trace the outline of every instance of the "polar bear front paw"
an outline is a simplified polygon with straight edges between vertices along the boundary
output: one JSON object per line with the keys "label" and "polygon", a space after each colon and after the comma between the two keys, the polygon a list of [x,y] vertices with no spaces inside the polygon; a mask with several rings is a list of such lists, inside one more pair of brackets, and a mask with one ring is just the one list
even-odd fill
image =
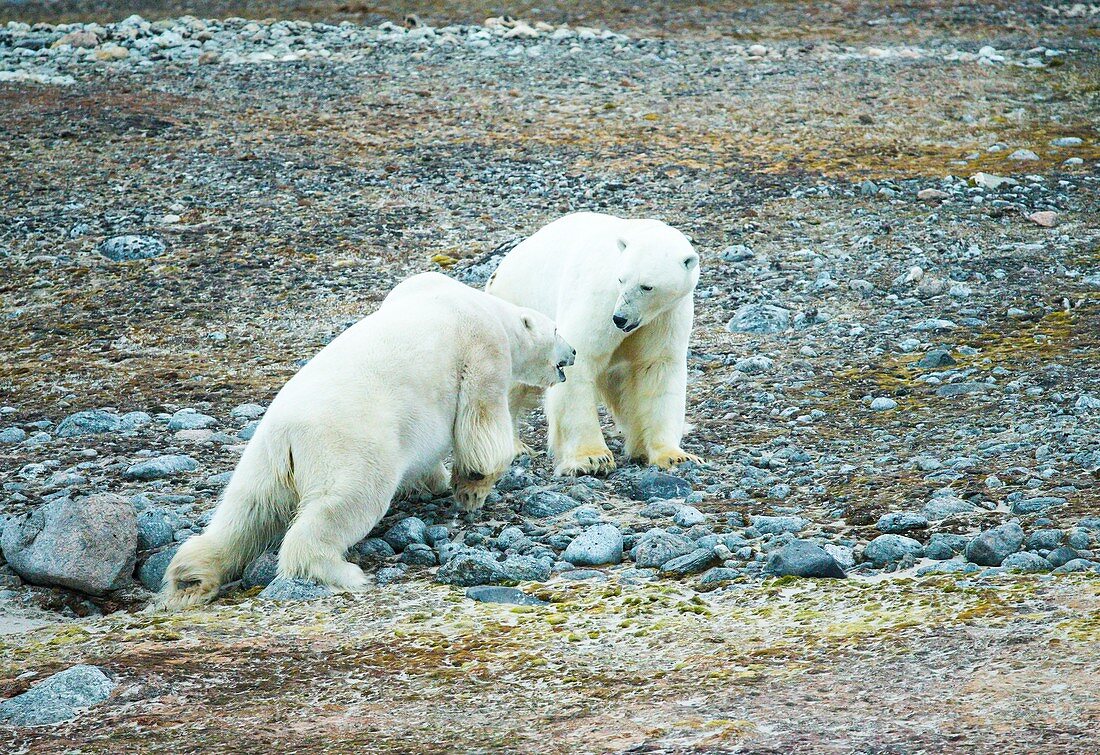
{"label": "polar bear front paw", "polygon": [[555,469],[555,475],[562,476],[600,475],[612,472],[615,468],[615,462],[610,450],[605,449],[588,452],[582,452],[563,459],[558,463]]}
{"label": "polar bear front paw", "polygon": [[683,463],[690,462],[701,465],[705,462],[701,457],[694,455],[677,448],[649,454],[649,464],[655,465],[663,469],[671,469]]}
{"label": "polar bear front paw", "polygon": [[454,485],[454,497],[462,511],[466,513],[471,513],[481,509],[493,487],[496,478],[492,476],[481,476],[479,480],[455,476],[453,480]]}

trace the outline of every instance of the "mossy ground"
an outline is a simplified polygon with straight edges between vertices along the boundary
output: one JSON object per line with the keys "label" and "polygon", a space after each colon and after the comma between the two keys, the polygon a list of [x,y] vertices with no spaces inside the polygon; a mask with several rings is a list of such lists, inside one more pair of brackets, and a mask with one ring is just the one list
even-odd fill
{"label": "mossy ground", "polygon": [[[1098,647],[1100,585],[1093,579],[1064,576],[970,583],[949,578],[827,581],[778,580],[760,585],[737,585],[701,596],[681,585],[530,585],[527,589],[552,603],[538,608],[473,603],[447,587],[412,582],[317,603],[276,606],[251,600],[167,617],[119,614],[73,626],[45,628],[0,646],[0,674],[9,690],[28,683],[12,679],[28,670],[45,673],[76,661],[98,663],[120,679],[120,693],[95,715],[48,732],[24,731],[10,741],[44,752],[192,752],[273,748],[303,752],[400,749],[423,752],[488,749],[521,752],[621,751],[633,747],[667,751],[754,748],[775,741],[830,750],[841,741],[881,747],[894,726],[930,748],[962,751],[980,739],[966,726],[967,717],[985,717],[992,726],[1010,725],[1020,714],[997,699],[969,700],[959,682],[1003,663],[1017,668],[1041,656],[1034,683],[1060,678],[1065,695],[1085,704],[1067,711],[1035,709],[1022,714],[1032,733],[1019,742],[1021,748],[1050,740],[1043,728],[1086,735],[1090,723],[1085,669]],[[805,706],[827,678],[834,713],[829,729],[821,728],[819,705]],[[923,715],[919,730],[891,718],[893,704]],[[907,704],[892,699],[904,687],[913,693]]]}

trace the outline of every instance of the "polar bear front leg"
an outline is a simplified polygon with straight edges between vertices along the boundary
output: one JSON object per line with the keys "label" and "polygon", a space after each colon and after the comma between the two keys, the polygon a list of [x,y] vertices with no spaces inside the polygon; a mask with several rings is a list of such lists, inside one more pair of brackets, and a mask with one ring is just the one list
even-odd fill
{"label": "polar bear front leg", "polygon": [[633,364],[629,375],[621,383],[616,417],[624,433],[626,453],[630,458],[639,459],[648,464],[667,469],[686,462],[703,463],[701,458],[680,449],[685,418],[686,402],[686,363],[675,359],[664,359],[646,364]]}
{"label": "polar bear front leg", "polygon": [[614,458],[604,439],[597,409],[597,389],[587,365],[579,356],[565,382],[553,387],[548,391],[546,409],[550,433],[550,444],[555,457],[555,474],[560,476],[609,473],[615,468]]}
{"label": "polar bear front leg", "polygon": [[509,407],[509,388],[507,384],[511,376],[487,366],[478,367],[468,366],[469,372],[463,378],[459,393],[458,408],[453,433],[454,460],[451,475],[455,498],[464,512],[471,513],[481,508],[495,483],[512,462],[515,450],[515,438]]}

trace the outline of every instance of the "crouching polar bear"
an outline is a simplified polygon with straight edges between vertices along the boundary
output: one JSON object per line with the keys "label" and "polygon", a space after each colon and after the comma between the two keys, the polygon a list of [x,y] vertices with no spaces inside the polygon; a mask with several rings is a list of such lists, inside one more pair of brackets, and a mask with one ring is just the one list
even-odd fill
{"label": "crouching polar bear", "polygon": [[508,406],[509,392],[516,383],[538,392],[565,379],[563,368],[573,363],[573,350],[556,334],[554,323],[541,313],[515,306],[435,273],[416,276],[395,287],[377,311],[342,333],[308,362],[277,394],[243,454],[205,533],[185,541],[170,563],[155,607],[171,610],[210,601],[224,583],[237,577],[248,563],[283,534],[278,557],[278,575],[317,581],[341,590],[362,587],[367,579],[359,567],[345,560],[346,550],[376,527],[398,489],[418,487],[441,493],[448,485],[444,457],[453,451],[451,479],[459,504],[468,511],[478,509],[514,455],[513,428]]}
{"label": "crouching polar bear", "polygon": [[[606,404],[624,435],[626,456],[667,468],[686,461],[702,461],[680,448],[685,419],[688,340],[693,320],[693,293],[699,278],[699,257],[684,234],[658,220],[622,219],[604,214],[584,212],[567,215],[547,225],[509,251],[486,286],[488,293],[541,312],[555,320],[559,331],[578,351],[566,383],[551,388],[545,397],[551,444],[558,475],[608,472],[616,466],[603,437],[598,414],[598,403]],[[516,415],[537,401],[537,393],[517,391],[511,404]]]}

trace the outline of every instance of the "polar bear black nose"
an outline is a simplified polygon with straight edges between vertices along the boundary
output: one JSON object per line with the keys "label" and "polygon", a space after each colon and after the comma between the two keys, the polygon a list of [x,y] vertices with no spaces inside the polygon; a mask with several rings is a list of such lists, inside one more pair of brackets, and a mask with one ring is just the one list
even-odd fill
{"label": "polar bear black nose", "polygon": [[615,326],[621,329],[627,324],[627,318],[622,316],[618,314],[614,314],[612,319]]}

